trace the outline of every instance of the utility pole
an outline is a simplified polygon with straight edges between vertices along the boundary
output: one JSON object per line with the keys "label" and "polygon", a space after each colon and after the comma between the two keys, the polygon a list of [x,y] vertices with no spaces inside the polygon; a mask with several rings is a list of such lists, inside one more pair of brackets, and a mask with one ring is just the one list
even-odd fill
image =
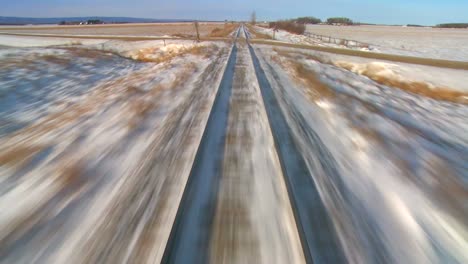
{"label": "utility pole", "polygon": [[256,13],[254,10],[251,15],[251,21],[250,21],[252,25],[255,25],[256,23]]}
{"label": "utility pole", "polygon": [[196,32],[196,41],[199,42],[200,42],[199,28],[199,24],[197,20],[196,22],[195,20],[194,25]]}

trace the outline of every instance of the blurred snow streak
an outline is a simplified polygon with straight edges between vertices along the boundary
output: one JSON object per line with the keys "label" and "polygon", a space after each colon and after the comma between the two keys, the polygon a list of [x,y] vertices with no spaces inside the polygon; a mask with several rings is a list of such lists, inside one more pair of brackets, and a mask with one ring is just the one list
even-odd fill
{"label": "blurred snow streak", "polygon": [[[115,41],[95,44],[90,48],[67,46],[24,48],[0,47],[0,263],[116,263],[123,262],[152,263],[160,260],[205,125],[228,54],[227,45],[223,44],[184,54],[193,43],[180,41],[163,48],[161,42],[140,42],[136,44]],[[360,75],[337,67],[298,57],[296,62],[317,75],[329,90],[325,95],[297,80],[299,76],[282,63],[286,60],[271,49],[255,48],[288,123],[329,214],[348,262],[353,263],[468,263],[468,105],[434,100],[382,85]],[[229,125],[233,142],[226,148],[228,161],[242,169],[242,184],[254,184],[250,178],[259,175],[250,195],[255,198],[251,205],[244,202],[241,206],[269,205],[261,210],[243,209],[251,215],[272,215],[249,224],[260,230],[245,232],[269,238],[268,227],[281,226],[283,235],[295,229],[288,204],[276,215],[273,203],[262,200],[273,196],[286,202],[285,186],[261,186],[257,182],[280,182],[281,173],[260,173],[251,168],[280,169],[253,72],[236,72],[238,89],[233,102],[253,108],[232,113]],[[169,53],[178,54],[156,64],[133,60],[142,50],[157,56]],[[236,237],[236,226],[231,230],[217,230],[218,248],[230,247],[229,241],[223,241],[222,235]],[[255,245],[264,250],[260,263],[275,261],[267,246]],[[249,54],[241,53],[242,71],[252,70]],[[216,213],[216,224],[222,225],[224,204],[219,203]],[[233,254],[219,252],[211,258],[226,263],[237,261],[222,258]],[[231,209],[230,214],[238,214],[235,202],[223,200]],[[235,172],[227,171],[225,182],[237,180]],[[251,150],[242,152],[243,141]],[[229,186],[223,183],[221,190],[227,191]],[[218,197],[231,197],[228,192]],[[285,219],[284,223],[270,222]]]}

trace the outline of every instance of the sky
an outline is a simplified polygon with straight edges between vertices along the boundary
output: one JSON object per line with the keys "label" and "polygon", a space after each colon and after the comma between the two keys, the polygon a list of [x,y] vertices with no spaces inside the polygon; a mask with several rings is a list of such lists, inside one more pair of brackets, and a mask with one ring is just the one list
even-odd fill
{"label": "sky", "polygon": [[450,22],[468,22],[468,0],[172,0],[168,1],[154,0],[24,0],[17,1],[0,0],[0,16],[43,17],[109,16],[119,16],[144,18],[218,20],[248,20],[252,10],[256,12],[258,20],[271,20],[291,18],[302,16],[313,16],[323,19],[336,16],[344,16],[358,22],[385,24],[412,24],[431,25]]}

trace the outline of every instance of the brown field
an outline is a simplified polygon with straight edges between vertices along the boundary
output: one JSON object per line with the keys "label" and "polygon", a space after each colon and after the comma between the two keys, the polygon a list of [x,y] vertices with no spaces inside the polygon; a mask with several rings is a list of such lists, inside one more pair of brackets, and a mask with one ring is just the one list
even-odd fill
{"label": "brown field", "polygon": [[231,24],[226,24],[220,25],[212,30],[210,34],[208,35],[211,37],[227,37],[235,30],[239,27],[239,24],[235,23]]}
{"label": "brown field", "polygon": [[[6,26],[0,27],[0,32],[10,33],[35,34],[41,34],[86,35],[112,35],[135,36],[165,36],[163,35],[177,36],[192,37],[196,35],[193,23],[186,22],[188,23],[155,23],[133,24],[115,24],[93,25],[66,25],[62,26],[58,25],[42,26]],[[200,36],[209,36],[213,30],[217,28],[224,28],[224,23],[219,23],[212,22],[208,23],[199,23]]]}
{"label": "brown field", "polygon": [[[249,31],[253,36],[254,38],[265,39],[272,39],[272,37],[270,35],[263,33],[260,32],[255,29],[252,25],[248,24],[246,25],[249,30]],[[257,26],[259,26],[258,24]]]}

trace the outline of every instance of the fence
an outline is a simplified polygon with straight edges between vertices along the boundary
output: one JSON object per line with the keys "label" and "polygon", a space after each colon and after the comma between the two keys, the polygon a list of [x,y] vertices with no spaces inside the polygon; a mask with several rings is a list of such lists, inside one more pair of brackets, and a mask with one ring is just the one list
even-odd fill
{"label": "fence", "polygon": [[342,45],[347,47],[350,48],[369,48],[370,44],[357,41],[353,40],[344,39],[340,38],[336,38],[328,36],[320,35],[307,32],[303,34],[305,35],[312,38],[320,40],[320,41],[338,45]]}

